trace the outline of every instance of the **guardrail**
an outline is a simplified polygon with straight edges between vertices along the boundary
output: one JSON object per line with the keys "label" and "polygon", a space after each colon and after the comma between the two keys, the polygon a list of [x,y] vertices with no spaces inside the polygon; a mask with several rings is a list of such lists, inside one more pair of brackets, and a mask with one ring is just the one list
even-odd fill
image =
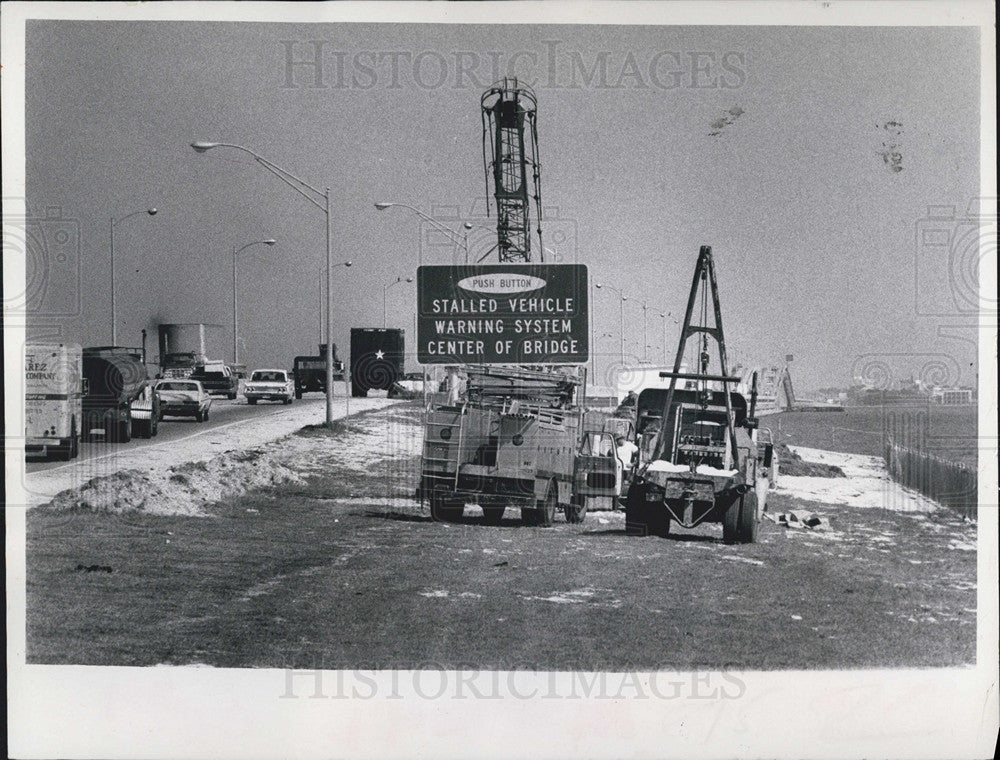
{"label": "guardrail", "polygon": [[897,445],[887,435],[884,445],[884,459],[891,477],[902,484],[916,490],[970,520],[976,520],[978,515],[978,479],[976,469],[963,464],[943,459],[934,455]]}

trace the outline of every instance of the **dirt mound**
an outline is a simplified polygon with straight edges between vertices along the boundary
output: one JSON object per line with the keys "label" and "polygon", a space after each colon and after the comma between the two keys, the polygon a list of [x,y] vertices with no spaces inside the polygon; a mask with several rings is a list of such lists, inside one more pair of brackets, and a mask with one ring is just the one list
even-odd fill
{"label": "dirt mound", "polygon": [[845,473],[839,466],[805,461],[800,455],[793,451],[786,444],[778,444],[775,448],[778,458],[781,474],[789,476],[836,477],[846,477]]}
{"label": "dirt mound", "polygon": [[49,505],[49,509],[67,511],[86,511],[115,514],[138,511],[158,515],[208,516],[204,509],[209,505],[256,489],[288,484],[301,484],[305,481],[290,468],[275,460],[261,448],[227,453],[208,461],[184,464],[159,473],[136,470],[125,470],[91,480],[79,488],[65,491],[57,495]]}

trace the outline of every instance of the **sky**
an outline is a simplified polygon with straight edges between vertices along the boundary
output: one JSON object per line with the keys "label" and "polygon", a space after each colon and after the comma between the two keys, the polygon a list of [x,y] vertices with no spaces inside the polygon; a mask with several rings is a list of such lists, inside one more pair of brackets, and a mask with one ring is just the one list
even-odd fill
{"label": "sky", "polygon": [[[142,327],[155,337],[158,322],[216,322],[223,359],[232,353],[232,250],[271,237],[276,246],[253,245],[239,254],[240,355],[249,366],[286,366],[319,343],[325,216],[243,152],[219,149],[197,155],[188,143],[200,140],[242,144],[320,189],[331,188],[334,260],[354,263],[335,270],[333,337],[346,359],[350,327],[382,325],[401,327],[413,338],[416,266],[460,262],[465,255],[405,207],[376,211],[374,201],[408,204],[455,230],[465,221],[487,226],[479,96],[499,76],[514,74],[533,85],[537,96],[546,261],[588,264],[591,278],[626,294],[624,329],[629,360],[672,358],[699,245],[713,246],[727,343],[737,358],[771,365],[792,354],[796,390],[848,385],[857,376],[921,376],[951,384],[975,384],[976,363],[974,318],[975,228],[961,219],[979,194],[979,40],[976,28],[717,27],[28,21],[26,65],[26,168],[28,225],[30,333],[95,346],[111,342],[109,220],[114,219],[119,344],[137,345]],[[591,307],[597,375],[605,380],[619,359],[619,304],[615,292],[603,287]],[[469,249],[476,258],[493,246],[493,232],[473,229]]]}

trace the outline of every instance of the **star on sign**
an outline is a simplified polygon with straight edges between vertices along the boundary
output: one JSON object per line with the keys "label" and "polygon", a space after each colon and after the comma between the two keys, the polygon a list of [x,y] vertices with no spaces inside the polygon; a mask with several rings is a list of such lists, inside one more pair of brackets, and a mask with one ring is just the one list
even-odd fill
{"label": "star on sign", "polygon": [[375,356],[377,360],[381,360],[383,359],[385,354],[382,350],[378,350],[375,355]]}

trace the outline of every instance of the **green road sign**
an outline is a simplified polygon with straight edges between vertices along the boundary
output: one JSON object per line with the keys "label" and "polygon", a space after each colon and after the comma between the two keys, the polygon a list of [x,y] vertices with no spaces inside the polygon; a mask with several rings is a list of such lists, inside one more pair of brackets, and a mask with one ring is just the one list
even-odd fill
{"label": "green road sign", "polygon": [[488,265],[420,266],[417,272],[418,317],[417,324],[417,356],[420,364],[582,364],[588,361],[588,278],[586,266],[577,264],[492,264]]}

